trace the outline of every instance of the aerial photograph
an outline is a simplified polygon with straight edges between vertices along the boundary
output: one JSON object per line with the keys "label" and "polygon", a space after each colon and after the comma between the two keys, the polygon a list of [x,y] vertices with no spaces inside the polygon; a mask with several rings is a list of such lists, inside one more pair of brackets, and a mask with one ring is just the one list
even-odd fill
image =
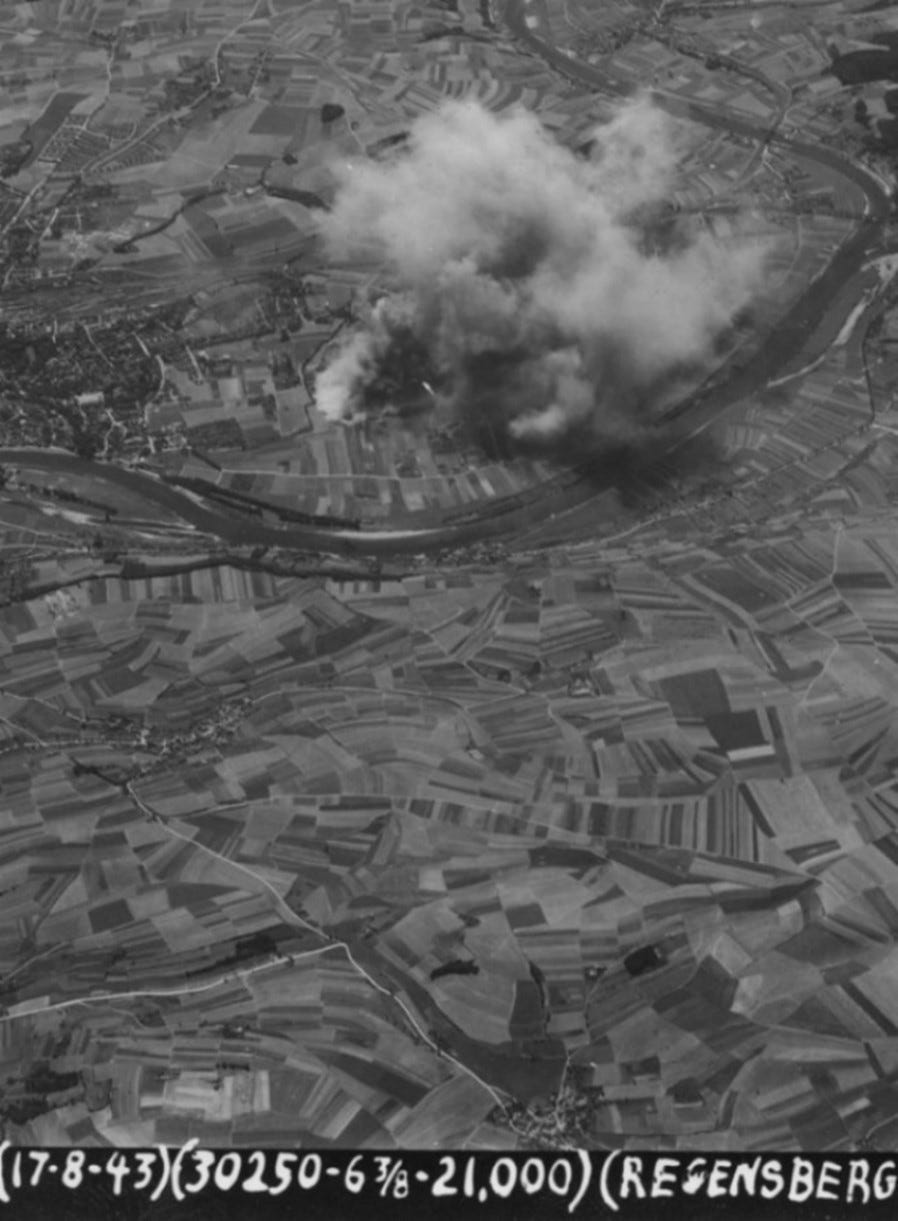
{"label": "aerial photograph", "polygon": [[898,1148],[898,6],[890,0],[0,0],[0,1139],[13,1147],[486,1151],[494,1156],[565,1151],[872,1153]]}

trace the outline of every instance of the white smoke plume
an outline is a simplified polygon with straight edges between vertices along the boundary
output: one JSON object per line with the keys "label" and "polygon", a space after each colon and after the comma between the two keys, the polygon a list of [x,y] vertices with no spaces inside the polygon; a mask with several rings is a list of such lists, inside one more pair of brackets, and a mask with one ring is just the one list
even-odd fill
{"label": "white smoke plume", "polygon": [[621,434],[663,377],[710,358],[715,340],[760,286],[765,247],[748,239],[719,242],[709,231],[678,233],[675,241],[653,251],[641,220],[670,193],[683,147],[682,130],[646,100],[628,104],[594,132],[588,157],[559,144],[527,110],[498,116],[471,102],[450,102],[414,123],[405,148],[389,161],[362,161],[343,166],[333,210],[321,220],[327,249],[334,258],[370,256],[384,263],[397,291],[378,300],[317,380],[318,407],[332,419],[357,419],[377,401],[375,390],[408,376],[408,363],[474,419],[480,414],[511,437],[545,440],[586,424],[601,436]]}
{"label": "white smoke plume", "polygon": [[342,344],[336,356],[316,378],[316,406],[327,418],[336,420],[351,418],[350,405],[358,390],[375,371],[377,358],[377,345],[375,336],[369,332],[357,332]]}

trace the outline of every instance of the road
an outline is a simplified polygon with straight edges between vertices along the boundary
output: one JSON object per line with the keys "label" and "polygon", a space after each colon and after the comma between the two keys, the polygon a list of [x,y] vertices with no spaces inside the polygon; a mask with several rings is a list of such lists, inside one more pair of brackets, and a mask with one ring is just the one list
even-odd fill
{"label": "road", "polygon": [[[690,437],[722,418],[724,412],[786,370],[799,356],[802,364],[810,364],[829,346],[830,338],[824,324],[832,302],[848,285],[857,284],[860,298],[864,263],[881,242],[893,204],[889,194],[878,178],[862,166],[825,147],[783,135],[767,121],[756,121],[718,106],[713,107],[655,89],[650,94],[655,105],[675,117],[693,120],[706,126],[788,150],[792,157],[813,161],[856,186],[864,194],[866,211],[855,233],[844,242],[825,269],[793,303],[749,359],[736,353],[702,390],[670,409],[663,418],[688,425]],[[516,38],[562,76],[594,90],[624,98],[633,94],[630,86],[611,82],[598,68],[568,56],[538,36],[525,22],[525,0],[503,0],[502,20]],[[815,344],[815,335],[820,332],[820,341]]]}
{"label": "road", "polygon": [[[469,520],[431,529],[390,534],[296,525],[277,527],[202,503],[150,473],[82,459],[62,451],[0,448],[0,463],[69,472],[128,489],[151,504],[164,507],[202,532],[239,546],[256,545],[375,557],[421,553],[463,546],[489,538],[515,535],[537,512],[562,511],[584,503],[615,483],[615,470],[596,471],[597,460],[538,489],[523,504],[486,506]],[[670,113],[788,149],[791,155],[816,162],[860,188],[866,201],[866,213],[854,234],[844,242],[822,274],[793,303],[749,358],[737,354],[703,389],[669,410],[667,418],[696,434],[797,362],[810,363],[831,343],[831,328],[824,326],[834,298],[862,285],[864,263],[880,242],[892,207],[888,193],[874,176],[830,150],[784,136],[750,120],[663,93],[654,94],[655,103]],[[589,88],[608,90],[607,82],[592,66],[571,59],[537,37],[524,23],[522,0],[507,0],[503,18],[514,34],[561,74]],[[205,982],[179,988],[101,994],[49,1004],[47,1010],[133,999],[183,995],[214,989],[228,982],[274,968],[278,963],[267,961],[243,970],[230,971]],[[308,960],[333,950],[341,951],[370,985],[393,1000],[424,1043],[435,1046],[410,1004],[359,963],[347,942],[329,941],[294,958]],[[254,875],[258,885],[269,890],[280,915],[307,932],[324,935],[287,906],[264,878]],[[502,1104],[504,1095],[457,1057],[446,1053],[449,1060]],[[132,791],[131,795],[148,815],[156,816]],[[1,1015],[0,1022],[14,1020],[13,1015]],[[169,834],[187,840],[170,826]]]}
{"label": "road", "polygon": [[[151,503],[165,507],[201,531],[238,546],[260,545],[376,558],[441,551],[501,537],[514,537],[535,520],[585,503],[614,485],[618,476],[611,461],[604,470],[596,456],[510,504],[494,501],[466,520],[428,529],[378,533],[301,525],[273,526],[201,503],[149,473],[84,460],[60,451],[0,449],[0,463],[72,472],[125,487]],[[656,90],[652,96],[657,105],[671,114],[787,149],[793,157],[812,160],[863,191],[866,212],[854,234],[844,242],[826,268],[787,310],[750,356],[737,353],[698,391],[670,409],[663,418],[683,436],[692,437],[716,423],[745,398],[797,363],[809,364],[829,345],[829,329],[824,325],[834,300],[854,284],[860,297],[864,263],[881,242],[892,205],[889,194],[875,175],[829,149],[785,136],[763,123]],[[626,96],[630,87],[612,85],[593,65],[571,58],[537,36],[526,24],[523,0],[505,0],[501,18],[515,37],[560,74],[589,89]]]}
{"label": "road", "polygon": [[[865,193],[875,215],[887,216],[890,208],[889,197],[878,178],[857,164],[826,147],[787,137],[771,129],[770,122],[756,121],[718,105],[711,106],[665,91],[651,90],[651,98],[657,106],[675,117],[689,118],[711,128],[769,142],[789,149],[793,155],[814,160],[853,182]],[[526,24],[524,0],[504,0],[502,19],[516,39],[525,44],[558,73],[593,90],[623,98],[632,96],[634,89],[628,85],[612,82],[595,66],[567,55],[535,34]]]}

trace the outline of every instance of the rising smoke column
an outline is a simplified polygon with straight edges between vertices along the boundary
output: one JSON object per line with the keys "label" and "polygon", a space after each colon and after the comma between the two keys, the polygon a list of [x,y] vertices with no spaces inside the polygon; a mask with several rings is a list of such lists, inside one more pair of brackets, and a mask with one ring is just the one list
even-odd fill
{"label": "rising smoke column", "polygon": [[450,102],[414,123],[405,149],[389,162],[362,161],[341,166],[334,208],[321,222],[327,249],[337,259],[367,255],[384,263],[398,291],[376,301],[317,380],[318,407],[332,419],[353,419],[365,414],[368,393],[400,332],[413,335],[426,351],[435,378],[463,411],[488,415],[490,426],[518,438],[549,439],[586,424],[600,436],[621,434],[663,376],[710,357],[715,339],[758,288],[765,252],[749,240],[721,243],[705,230],[661,253],[646,250],[636,217],[664,199],[671,188],[683,138],[666,116],[644,100],[629,104],[594,132],[589,156],[581,156],[557,142],[527,110],[497,116],[474,102]]}

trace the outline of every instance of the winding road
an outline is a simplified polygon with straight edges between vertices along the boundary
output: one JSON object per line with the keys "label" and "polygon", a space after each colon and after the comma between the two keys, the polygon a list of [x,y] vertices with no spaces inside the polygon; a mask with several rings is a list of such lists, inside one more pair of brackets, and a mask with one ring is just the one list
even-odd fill
{"label": "winding road", "polygon": [[[605,470],[596,456],[531,491],[527,497],[491,502],[465,520],[417,530],[374,531],[292,524],[278,527],[214,507],[180,491],[161,478],[145,472],[81,459],[62,451],[0,447],[0,463],[73,473],[120,486],[173,513],[199,530],[234,545],[279,547],[376,558],[433,552],[517,534],[539,514],[544,517],[584,504],[621,478],[612,461]],[[694,437],[800,359],[803,364],[811,363],[830,344],[824,322],[833,300],[856,280],[860,282],[865,261],[880,244],[893,206],[889,193],[872,173],[825,147],[783,135],[765,123],[661,91],[652,92],[653,102],[668,113],[788,150],[793,157],[815,162],[863,191],[866,211],[855,232],[843,243],[829,263],[781,317],[748,358],[737,353],[701,389],[667,411],[664,422],[675,424],[680,436]],[[524,0],[504,0],[500,18],[515,38],[559,74],[588,89],[626,96],[630,88],[611,84],[596,67],[567,55],[542,39],[527,25]]]}

